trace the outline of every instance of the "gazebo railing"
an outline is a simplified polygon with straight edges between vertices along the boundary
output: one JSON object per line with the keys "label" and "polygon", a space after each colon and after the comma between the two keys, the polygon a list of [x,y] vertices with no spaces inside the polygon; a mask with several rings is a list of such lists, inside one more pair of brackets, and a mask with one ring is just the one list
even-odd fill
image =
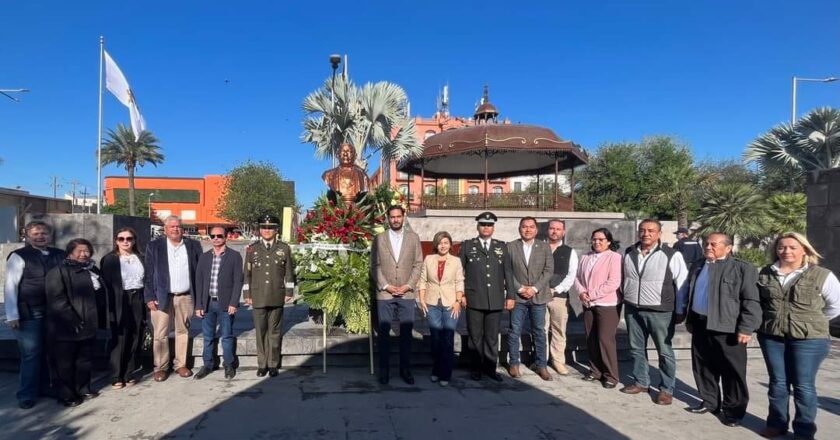
{"label": "gazebo railing", "polygon": [[501,194],[488,194],[485,202],[485,194],[436,195],[432,194],[423,195],[420,207],[427,209],[493,209],[504,210],[567,211],[573,211],[573,201],[570,197],[558,196],[555,201],[554,194],[516,193],[505,193]]}

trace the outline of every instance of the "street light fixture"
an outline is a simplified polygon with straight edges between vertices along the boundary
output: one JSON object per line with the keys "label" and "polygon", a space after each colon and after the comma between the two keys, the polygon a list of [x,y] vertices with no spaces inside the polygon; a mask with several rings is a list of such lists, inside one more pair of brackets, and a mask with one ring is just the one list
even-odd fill
{"label": "street light fixture", "polygon": [[13,96],[9,94],[12,93],[25,93],[30,91],[29,89],[21,88],[17,89],[0,89],[0,94],[1,94],[16,102],[20,102],[20,100]]}
{"label": "street light fixture", "polygon": [[153,218],[151,206],[151,198],[156,194],[153,192],[148,194],[148,210],[150,219],[152,219]]}
{"label": "street light fixture", "polygon": [[817,78],[804,78],[793,76],[792,79],[792,98],[791,121],[791,127],[796,123],[796,111],[797,89],[797,82],[811,82],[828,83],[833,82],[839,79],[835,77]]}

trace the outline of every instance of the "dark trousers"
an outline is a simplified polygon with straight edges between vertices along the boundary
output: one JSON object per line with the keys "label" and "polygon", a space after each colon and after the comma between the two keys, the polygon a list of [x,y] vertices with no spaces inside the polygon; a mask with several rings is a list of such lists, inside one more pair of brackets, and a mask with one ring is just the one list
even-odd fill
{"label": "dark trousers", "polygon": [[258,368],[262,369],[269,368],[280,368],[281,346],[281,330],[282,318],[284,309],[281,305],[280,307],[274,307],[254,308],[252,314],[254,323],[258,358]]}
{"label": "dark trousers", "polygon": [[53,354],[57,380],[57,389],[59,398],[66,400],[73,400],[81,398],[85,394],[91,393],[92,350],[94,338],[77,341],[51,341],[52,354]]}
{"label": "dark trousers", "polygon": [[411,343],[416,304],[414,299],[393,298],[389,300],[377,300],[378,325],[377,334],[380,373],[385,373],[389,371],[390,337],[391,323],[395,320],[399,321],[400,332],[399,337],[399,369],[410,369]]}
{"label": "dark trousers", "polygon": [[499,335],[502,310],[481,310],[468,308],[466,316],[471,350],[471,368],[473,372],[488,372],[495,371],[498,359],[498,339]]}
{"label": "dark trousers", "polygon": [[712,331],[706,329],[706,320],[699,317],[699,315],[693,314],[692,318],[692,368],[699,395],[703,401],[703,405],[714,411],[720,409],[724,416],[740,420],[745,416],[749,398],[749,394],[746,379],[747,354],[745,345],[739,344],[735,333],[723,333]]}
{"label": "dark trousers", "polygon": [[146,308],[143,297],[143,288],[127,292],[122,302],[123,308],[120,321],[115,328],[112,328],[110,353],[110,368],[113,382],[124,382],[132,377],[132,375],[140,365],[140,358],[142,347],[142,341],[146,324]]}
{"label": "dark trousers", "polygon": [[620,319],[617,306],[597,306],[584,309],[583,316],[585,329],[587,348],[591,373],[595,378],[614,383],[619,383],[619,375],[616,342],[616,330]]}

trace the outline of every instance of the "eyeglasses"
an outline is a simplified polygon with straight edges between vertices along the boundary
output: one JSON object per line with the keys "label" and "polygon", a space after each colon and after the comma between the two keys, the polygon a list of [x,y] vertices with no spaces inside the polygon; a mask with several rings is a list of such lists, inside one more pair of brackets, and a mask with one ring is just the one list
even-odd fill
{"label": "eyeglasses", "polygon": [[224,238],[224,235],[222,234],[211,234],[210,237],[212,239],[220,239]]}
{"label": "eyeglasses", "polygon": [[482,227],[494,227],[494,224],[479,223],[479,226]]}
{"label": "eyeglasses", "polygon": [[118,236],[116,239],[117,242],[132,242],[136,239],[133,237],[128,237]]}

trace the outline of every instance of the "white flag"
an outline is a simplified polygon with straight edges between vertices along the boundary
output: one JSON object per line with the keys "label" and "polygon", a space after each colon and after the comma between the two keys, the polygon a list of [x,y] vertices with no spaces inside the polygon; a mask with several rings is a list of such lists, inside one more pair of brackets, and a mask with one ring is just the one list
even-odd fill
{"label": "white flag", "polygon": [[130,117],[132,130],[135,135],[135,141],[139,140],[139,136],[141,131],[145,130],[145,122],[140,112],[133,94],[124,75],[109,54],[105,50],[104,54],[105,60],[105,77],[106,88],[124,105],[129,108]]}

